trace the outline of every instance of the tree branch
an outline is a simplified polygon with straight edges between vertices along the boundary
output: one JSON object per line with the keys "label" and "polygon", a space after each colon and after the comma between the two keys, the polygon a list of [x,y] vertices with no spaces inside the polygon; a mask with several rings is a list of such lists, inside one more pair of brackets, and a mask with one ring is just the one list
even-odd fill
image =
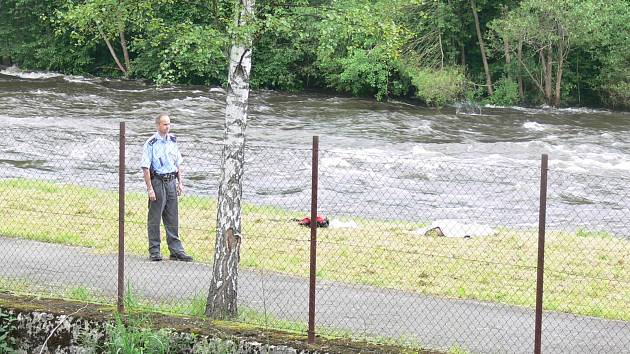
{"label": "tree branch", "polygon": [[40,349],[40,350],[39,354],[43,354],[44,348],[47,348],[47,344],[50,339],[54,333],[61,325],[65,319],[79,312],[87,307],[87,303],[86,305],[72,313],[68,315],[61,315],[60,318],[59,322],[55,328],[51,331],[42,345]]}
{"label": "tree branch", "polygon": [[127,70],[125,73],[127,75],[130,68],[130,60],[125,36],[123,31],[122,29],[119,33],[121,46],[122,48],[125,62],[125,66]]}
{"label": "tree branch", "polygon": [[110,42],[100,27],[101,26],[97,26],[98,30],[105,42],[109,50],[112,57],[115,61],[118,67],[122,72],[126,74],[127,70],[123,67],[117,56]]}
{"label": "tree branch", "polygon": [[539,82],[534,78],[532,74],[528,68],[522,60],[522,59],[519,55],[518,58],[519,63],[525,70],[529,76],[536,85],[543,95],[544,95],[544,90]]}

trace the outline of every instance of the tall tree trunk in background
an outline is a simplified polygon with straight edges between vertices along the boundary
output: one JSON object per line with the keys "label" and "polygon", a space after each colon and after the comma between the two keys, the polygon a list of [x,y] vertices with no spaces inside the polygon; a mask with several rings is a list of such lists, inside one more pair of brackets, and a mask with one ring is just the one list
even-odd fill
{"label": "tall tree trunk in background", "polygon": [[121,30],[119,33],[120,37],[120,41],[123,52],[125,63],[126,70],[125,72],[125,76],[129,76],[128,75],[130,68],[130,61],[126,40],[124,33],[125,32]]}
{"label": "tall tree trunk in background", "polygon": [[[443,70],[444,66],[444,50],[442,40],[441,26],[437,29],[438,35],[438,42],[440,49],[440,70]],[[440,23],[441,21],[441,7],[439,3],[437,5],[437,9],[436,14],[439,19],[440,17]]]}
{"label": "tall tree trunk in background", "polygon": [[503,54],[505,57],[505,65],[507,73],[507,77],[510,77],[510,65],[511,61],[510,52],[510,43],[507,38],[503,38]]}
{"label": "tall tree trunk in background", "polygon": [[552,60],[551,47],[550,45],[540,51],[540,55],[541,65],[543,72],[543,81],[544,95],[546,100],[549,105],[553,104],[552,99]]}
{"label": "tall tree trunk in background", "polygon": [[[213,318],[235,317],[237,313],[238,267],[240,257],[240,246],[242,241],[241,228],[241,208],[242,184],[249,87],[249,79],[251,64],[251,52],[252,38],[250,33],[245,31],[243,37],[233,36],[229,61],[228,87],[226,99],[224,144],[222,154],[222,162],[217,211],[217,224],[213,272],[207,299],[206,315]],[[237,6],[235,22],[238,27],[244,27],[253,16],[254,0],[237,0]]]}
{"label": "tall tree trunk in background", "polygon": [[[509,66],[511,62],[510,51],[510,45],[508,40],[504,39],[504,52],[506,64],[506,66]],[[508,75],[509,77],[509,73],[508,71]]]}
{"label": "tall tree trunk in background", "polygon": [[[509,67],[511,62],[511,57],[510,52],[511,54],[510,42],[508,38],[504,35],[503,39],[504,49],[504,54],[506,65],[507,77],[510,77]],[[502,9],[502,17],[507,17],[507,10],[504,6]]]}
{"label": "tall tree trunk in background", "polygon": [[444,53],[442,41],[442,37],[441,32],[438,32],[438,40],[440,48],[441,59],[440,60],[440,70],[443,70],[444,66]]}
{"label": "tall tree trunk in background", "polygon": [[486,83],[489,95],[493,94],[492,82],[490,72],[486,55],[486,51],[480,27],[479,19],[477,14],[476,7],[474,0],[470,0],[470,4],[472,9],[472,11],[474,18],[477,35],[481,53],[484,68],[486,79]]}
{"label": "tall tree trunk in background", "polygon": [[[517,79],[519,90],[519,95],[521,99],[523,102],[525,97],[524,92],[523,80],[522,77],[520,69],[517,75]],[[519,41],[517,49],[517,59],[519,63],[522,63],[522,50],[523,42],[524,41],[520,40]]]}
{"label": "tall tree trunk in background", "polygon": [[555,91],[553,100],[553,104],[556,108],[560,105],[561,99],[561,84],[562,80],[563,62],[564,59],[560,50],[558,53],[558,61],[556,71],[555,87]]}
{"label": "tall tree trunk in background", "polygon": [[127,70],[122,65],[114,49],[109,40],[105,34],[99,26],[98,30],[100,34],[105,42],[110,52],[110,54],[114,60],[120,70],[126,75],[127,75]]}
{"label": "tall tree trunk in background", "polygon": [[547,91],[549,100],[549,104],[553,105],[553,97],[552,99],[553,93],[553,57],[554,59],[553,52],[553,47],[550,46],[547,51],[547,63],[546,61],[547,68],[547,72],[548,76],[545,80],[545,84],[547,85]]}
{"label": "tall tree trunk in background", "polygon": [[[465,47],[464,42],[461,37],[456,40],[458,41],[460,52],[460,63],[461,65],[465,71],[466,61]],[[455,9],[456,18],[459,20],[459,25],[460,27],[463,22],[463,18],[460,6],[456,6]],[[451,1],[448,1],[449,6],[451,5]]]}
{"label": "tall tree trunk in background", "polygon": [[[562,26],[558,26],[558,33],[563,40],[559,40],[557,51],[556,69],[555,86],[555,91],[553,105],[557,107],[560,105],[561,97],[561,87],[563,71],[564,60],[568,53],[569,49],[568,43],[569,43],[568,39],[566,38],[566,34]],[[565,48],[565,43],[568,45]]]}

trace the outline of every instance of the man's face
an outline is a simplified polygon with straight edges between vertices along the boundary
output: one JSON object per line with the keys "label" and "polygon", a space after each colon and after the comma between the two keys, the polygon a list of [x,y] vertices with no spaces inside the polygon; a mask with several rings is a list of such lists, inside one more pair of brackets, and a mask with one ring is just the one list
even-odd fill
{"label": "man's face", "polygon": [[169,133],[170,129],[170,118],[167,116],[162,116],[157,124],[156,125],[158,133],[163,136]]}

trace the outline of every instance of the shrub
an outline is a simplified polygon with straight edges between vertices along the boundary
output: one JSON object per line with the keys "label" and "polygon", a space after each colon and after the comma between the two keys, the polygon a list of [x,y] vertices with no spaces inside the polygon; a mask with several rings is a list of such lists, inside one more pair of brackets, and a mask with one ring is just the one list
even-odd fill
{"label": "shrub", "polygon": [[411,76],[411,81],[416,91],[415,96],[424,101],[427,105],[440,107],[458,100],[463,97],[466,80],[460,68],[450,68],[439,69],[417,68],[407,69],[407,75]]}
{"label": "shrub", "polygon": [[519,98],[518,83],[510,78],[501,78],[494,86],[494,90],[493,95],[487,98],[487,103],[495,105],[506,106],[512,106],[518,103],[520,99]]}
{"label": "shrub", "polygon": [[630,82],[621,81],[619,82],[606,84],[601,87],[602,91],[608,95],[604,95],[604,102],[608,105],[613,107],[624,108],[630,108]]}

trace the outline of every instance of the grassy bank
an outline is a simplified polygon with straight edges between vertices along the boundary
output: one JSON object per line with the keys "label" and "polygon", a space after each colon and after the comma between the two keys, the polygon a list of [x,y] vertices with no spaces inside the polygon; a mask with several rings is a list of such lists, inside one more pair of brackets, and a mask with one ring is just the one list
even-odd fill
{"label": "grassy bank", "polygon": [[[219,353],[224,354],[238,352],[234,344],[244,341],[269,345],[285,345],[299,349],[319,350],[334,353],[398,353],[402,354],[421,353],[443,353],[439,351],[425,350],[415,344],[368,338],[354,338],[347,334],[336,333],[334,338],[319,331],[315,344],[306,344],[307,338],[304,331],[298,332],[282,328],[282,324],[276,327],[277,323],[257,322],[251,318],[251,314],[240,315],[236,321],[213,320],[202,314],[199,301],[195,300],[187,305],[187,311],[181,313],[182,308],[157,308],[140,304],[133,299],[125,298],[126,310],[122,317],[117,313],[115,306],[111,306],[112,300],[90,295],[88,289],[76,288],[65,294],[55,293],[53,297],[32,296],[33,294],[14,294],[3,287],[16,281],[0,279],[0,319],[6,320],[0,322],[0,336],[0,353],[14,353],[13,349],[8,346],[2,347],[2,334],[6,332],[10,324],[3,315],[3,310],[7,309],[26,314],[34,312],[53,314],[69,314],[76,318],[83,318],[105,323],[105,336],[100,338],[89,335],[84,336],[80,334],[76,337],[79,345],[89,348],[95,353],[171,353],[190,352],[191,348],[193,353]],[[459,347],[454,347],[444,354],[465,354]],[[21,289],[25,284],[17,284]],[[168,313],[159,313],[165,309]],[[64,345],[60,341],[56,345]]]}
{"label": "grassy bank", "polygon": [[[466,239],[420,236],[414,232],[422,223],[370,220],[354,218],[359,228],[320,229],[318,235],[318,277],[322,279],[392,288],[451,298],[473,299],[533,307],[535,302],[537,230],[499,228],[496,235]],[[116,253],[118,238],[118,202],[117,193],[71,185],[20,179],[0,180],[0,235],[91,247],[95,252]],[[545,309],[615,319],[630,320],[630,241],[611,237],[607,233],[582,230],[575,232],[547,232],[545,259]],[[307,277],[309,264],[309,230],[292,220],[306,215],[266,206],[243,204],[243,241],[240,266]],[[214,198],[199,196],[183,196],[180,201],[180,230],[187,250],[198,261],[211,263],[213,257],[216,204]],[[128,193],[126,205],[126,249],[128,253],[146,256],[146,196],[142,193]]]}
{"label": "grassy bank", "polygon": [[[169,330],[176,329],[178,322],[184,322],[183,332],[211,329],[215,337],[237,339],[241,337],[251,337],[254,332],[265,338],[265,343],[283,343],[287,340],[306,343],[307,324],[301,321],[291,321],[279,319],[271,314],[262,312],[240,305],[238,317],[228,320],[211,320],[205,314],[206,298],[207,294],[200,294],[191,299],[178,301],[174,304],[157,304],[137,296],[129,283],[124,296],[125,315],[135,318],[163,318],[157,327]],[[318,326],[316,347],[329,348],[341,348],[342,353],[369,352],[405,353],[463,354],[468,353],[455,345],[445,352],[425,349],[415,340],[403,337],[397,338],[374,336],[350,332],[346,330]],[[25,281],[0,277],[0,310],[4,298],[18,297],[27,299],[35,297],[44,304],[57,304],[65,301],[82,303],[88,306],[96,306],[101,314],[111,313],[110,318],[117,318],[115,305],[116,299],[104,296],[84,286],[62,288],[48,289],[42,288],[35,284]],[[191,325],[190,321],[194,322],[203,321],[204,325]],[[148,329],[156,326],[147,323],[143,328]],[[229,351],[219,350],[215,353],[228,353]],[[49,293],[44,297],[39,296],[43,292]],[[39,307],[40,312],[48,309]]]}

